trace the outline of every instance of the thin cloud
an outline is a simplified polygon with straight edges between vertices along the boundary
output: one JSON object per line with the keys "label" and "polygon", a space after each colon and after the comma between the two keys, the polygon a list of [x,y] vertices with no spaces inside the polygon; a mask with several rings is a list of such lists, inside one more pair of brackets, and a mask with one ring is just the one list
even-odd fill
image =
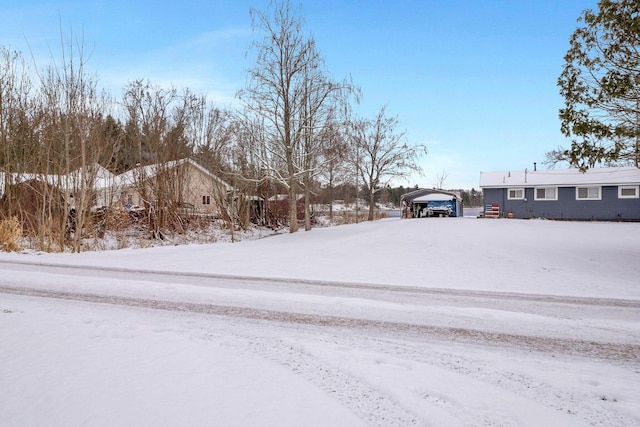
{"label": "thin cloud", "polygon": [[[129,82],[136,79],[145,79],[163,87],[173,86],[180,89],[188,88],[194,92],[204,94],[213,102],[227,105],[235,103],[235,95],[244,82],[244,47],[249,31],[242,28],[210,31],[198,34],[194,37],[144,52],[130,53],[130,61],[113,63],[103,57],[99,60],[105,63],[100,69],[101,80],[108,87],[119,92]],[[229,45],[236,45],[236,50],[229,51]]]}

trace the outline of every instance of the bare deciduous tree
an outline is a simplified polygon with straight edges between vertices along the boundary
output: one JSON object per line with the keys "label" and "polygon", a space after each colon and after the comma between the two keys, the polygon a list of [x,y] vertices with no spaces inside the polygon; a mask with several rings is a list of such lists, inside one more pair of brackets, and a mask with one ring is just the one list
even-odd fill
{"label": "bare deciduous tree", "polygon": [[398,121],[397,117],[386,117],[386,107],[382,107],[374,120],[358,119],[352,122],[351,136],[354,144],[352,158],[352,163],[356,169],[357,174],[361,177],[368,190],[369,206],[368,220],[372,221],[374,217],[374,198],[376,190],[382,185],[386,185],[390,179],[407,178],[411,172],[422,172],[417,162],[419,157],[428,152],[425,145],[409,145],[405,139],[405,132],[396,132]]}
{"label": "bare deciduous tree", "polygon": [[[148,214],[153,237],[162,237],[166,232],[166,228],[174,226],[177,220],[176,207],[181,203],[185,189],[189,185],[184,174],[185,168],[176,167],[175,161],[189,157],[193,152],[193,141],[189,138],[195,135],[194,124],[203,107],[202,99],[185,89],[181,94],[173,87],[166,89],[141,80],[136,80],[128,84],[125,92],[124,103],[128,116],[127,135],[129,139],[137,140],[139,173],[135,175],[137,191]],[[153,165],[153,170],[143,167],[147,165]]]}
{"label": "bare deciduous tree", "polygon": [[329,199],[329,219],[333,220],[333,212],[334,190],[337,184],[343,183],[347,181],[348,173],[348,146],[347,137],[344,130],[344,126],[337,120],[329,120],[320,133],[320,139],[323,145],[321,153],[323,166],[321,173],[326,183]]}
{"label": "bare deciduous tree", "polygon": [[448,177],[448,173],[447,172],[443,170],[441,173],[436,176],[434,184],[435,188],[440,189],[444,189],[445,183]]}
{"label": "bare deciduous tree", "polygon": [[[20,52],[11,51],[0,45],[0,177],[2,181],[0,185],[0,199],[2,199],[3,193],[11,191],[11,187],[5,185],[5,181],[10,182],[13,174],[23,172],[30,168],[33,154],[37,152],[32,123],[32,116],[34,112],[30,94],[32,87],[27,66]],[[6,195],[4,208],[0,213],[0,219],[22,214],[22,210],[15,206],[16,198]],[[19,222],[24,222],[22,217]]]}
{"label": "bare deciduous tree", "polygon": [[[71,239],[72,251],[80,252],[85,226],[90,228],[90,209],[94,203],[96,174],[100,169],[95,166],[111,157],[111,153],[106,153],[107,148],[103,137],[102,126],[105,113],[112,102],[109,96],[97,89],[97,78],[86,71],[87,58],[85,54],[83,40],[75,40],[71,34],[67,40],[61,35],[61,53],[59,62],[52,60],[51,64],[40,73],[40,98],[47,131],[47,139],[43,139],[47,159],[46,170],[58,177],[58,182],[53,183],[55,187],[63,192],[65,216],[60,219],[58,234],[61,239],[65,236]],[[47,204],[56,199],[52,194],[43,195]]]}
{"label": "bare deciduous tree", "polygon": [[[257,55],[255,65],[249,71],[249,82],[246,88],[238,93],[248,115],[258,117],[257,121],[263,123],[264,139],[254,141],[259,145],[252,147],[254,158],[268,178],[287,188],[289,203],[289,228],[292,233],[298,230],[298,223],[296,202],[300,189],[305,190],[307,206],[312,177],[318,173],[318,158],[321,145],[317,134],[327,120],[332,104],[346,91],[352,90],[348,82],[336,83],[328,79],[323,67],[323,61],[316,47],[315,40],[303,34],[302,19],[292,11],[289,1],[271,3],[273,14],[252,9],[253,28],[264,33],[263,39],[255,42],[252,46]],[[311,228],[307,211],[306,229]]]}

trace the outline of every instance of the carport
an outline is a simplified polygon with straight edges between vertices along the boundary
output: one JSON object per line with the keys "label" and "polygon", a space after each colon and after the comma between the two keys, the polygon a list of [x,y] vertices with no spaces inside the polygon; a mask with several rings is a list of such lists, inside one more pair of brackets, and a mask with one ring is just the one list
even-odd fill
{"label": "carport", "polygon": [[457,194],[441,190],[425,189],[421,189],[401,195],[401,201],[403,208],[402,218],[448,217],[452,217],[463,216],[463,207],[462,200]]}

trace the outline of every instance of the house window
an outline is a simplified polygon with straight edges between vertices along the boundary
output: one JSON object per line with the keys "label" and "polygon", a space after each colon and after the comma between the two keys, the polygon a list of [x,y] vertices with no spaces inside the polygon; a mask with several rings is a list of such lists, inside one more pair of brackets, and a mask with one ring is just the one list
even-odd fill
{"label": "house window", "polygon": [[557,188],[555,187],[540,187],[535,189],[535,200],[557,200]]}
{"label": "house window", "polygon": [[210,205],[211,203],[210,196],[202,196],[202,204],[205,205]]}
{"label": "house window", "polygon": [[511,200],[523,200],[524,198],[524,189],[522,188],[512,188],[508,189],[508,199]]}
{"label": "house window", "polygon": [[639,198],[639,187],[637,186],[619,186],[618,189],[618,198]]}
{"label": "house window", "polygon": [[576,187],[576,200],[601,200],[601,187],[595,186],[590,187]]}

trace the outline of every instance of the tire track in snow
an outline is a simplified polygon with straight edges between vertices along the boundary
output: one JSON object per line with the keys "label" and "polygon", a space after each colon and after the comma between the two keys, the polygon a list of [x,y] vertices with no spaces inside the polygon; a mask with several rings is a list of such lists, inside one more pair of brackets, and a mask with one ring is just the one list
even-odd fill
{"label": "tire track in snow", "polygon": [[640,345],[521,335],[483,331],[465,328],[435,326],[419,324],[300,313],[234,306],[175,301],[73,292],[0,285],[0,293],[124,306],[146,308],[161,310],[243,318],[255,320],[353,330],[360,330],[374,334],[387,333],[394,337],[403,336],[421,338],[436,339],[522,349],[535,352],[560,353],[570,355],[611,360],[637,364],[640,357]]}
{"label": "tire track in snow", "polygon": [[[505,369],[483,360],[459,354],[427,351],[420,344],[374,338],[367,338],[366,346],[378,354],[386,354],[391,356],[442,368],[483,382],[526,398],[556,411],[574,415],[589,425],[615,425],[621,427],[637,426],[637,419],[611,408],[603,407],[594,403],[595,400],[602,400],[601,395],[596,395],[591,391],[561,389],[547,382]],[[491,414],[471,413],[467,410],[447,401],[445,397],[425,394],[421,397],[468,421],[464,425],[485,425],[496,426],[501,425],[500,420],[487,418],[479,424],[479,416],[490,417]],[[344,345],[353,345],[353,336],[347,342],[338,334],[331,339]]]}
{"label": "tire track in snow", "polygon": [[369,425],[384,427],[422,426],[427,424],[416,415],[411,413],[401,405],[389,396],[365,383],[342,370],[281,339],[265,341],[251,338],[249,346],[258,355],[282,366],[315,385],[357,415]]}

